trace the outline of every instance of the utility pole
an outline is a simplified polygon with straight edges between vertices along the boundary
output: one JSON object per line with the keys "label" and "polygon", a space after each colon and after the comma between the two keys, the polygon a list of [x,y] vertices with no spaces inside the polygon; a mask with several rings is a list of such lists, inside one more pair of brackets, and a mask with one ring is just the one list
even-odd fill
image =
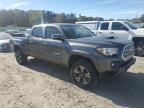
{"label": "utility pole", "polygon": [[43,12],[41,10],[41,24],[44,24]]}

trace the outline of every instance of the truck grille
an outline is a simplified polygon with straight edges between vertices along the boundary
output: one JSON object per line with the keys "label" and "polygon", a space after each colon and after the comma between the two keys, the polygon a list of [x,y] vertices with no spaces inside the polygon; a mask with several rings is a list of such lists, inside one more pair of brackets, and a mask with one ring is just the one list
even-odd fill
{"label": "truck grille", "polygon": [[133,57],[135,53],[134,52],[134,44],[130,44],[130,45],[125,46],[122,54],[122,58],[125,60],[128,60]]}

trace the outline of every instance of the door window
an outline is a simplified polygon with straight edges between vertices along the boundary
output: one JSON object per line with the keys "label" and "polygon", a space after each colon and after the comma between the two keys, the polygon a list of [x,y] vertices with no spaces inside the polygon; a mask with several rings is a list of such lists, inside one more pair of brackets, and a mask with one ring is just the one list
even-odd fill
{"label": "door window", "polygon": [[47,27],[46,30],[46,38],[52,38],[52,35],[57,34],[61,34],[61,32],[55,27]]}
{"label": "door window", "polygon": [[43,34],[43,30],[42,27],[35,27],[33,30],[32,35],[35,37],[42,38]]}
{"label": "door window", "polygon": [[104,30],[108,30],[109,26],[109,22],[106,22],[101,24],[101,28],[99,29]]}
{"label": "door window", "polygon": [[112,25],[112,30],[122,30],[121,26],[122,28],[124,26],[122,23],[118,22],[113,22]]}

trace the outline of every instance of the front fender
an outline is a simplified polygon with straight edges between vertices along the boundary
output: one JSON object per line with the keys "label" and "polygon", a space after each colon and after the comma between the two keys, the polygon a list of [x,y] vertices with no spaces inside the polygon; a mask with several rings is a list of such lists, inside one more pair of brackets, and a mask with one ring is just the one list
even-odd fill
{"label": "front fender", "polygon": [[74,51],[70,53],[72,54],[70,54],[67,62],[69,66],[69,64],[70,58],[73,56],[79,56],[89,59],[94,65],[96,69],[100,68],[99,67],[98,68],[99,64],[97,64],[96,59],[97,61],[97,57],[92,53],[86,51],[78,50],[72,50]]}
{"label": "front fender", "polygon": [[69,57],[69,59],[72,55],[76,55],[86,57],[90,59],[92,59],[92,55],[88,52],[79,50],[73,50],[73,53],[72,51]]}

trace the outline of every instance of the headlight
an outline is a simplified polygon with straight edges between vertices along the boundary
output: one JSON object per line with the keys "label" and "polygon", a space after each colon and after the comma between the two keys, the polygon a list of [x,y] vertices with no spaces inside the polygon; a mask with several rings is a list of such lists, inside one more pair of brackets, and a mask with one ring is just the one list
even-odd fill
{"label": "headlight", "polygon": [[96,51],[101,54],[107,56],[111,56],[119,54],[118,53],[118,48],[97,48]]}

